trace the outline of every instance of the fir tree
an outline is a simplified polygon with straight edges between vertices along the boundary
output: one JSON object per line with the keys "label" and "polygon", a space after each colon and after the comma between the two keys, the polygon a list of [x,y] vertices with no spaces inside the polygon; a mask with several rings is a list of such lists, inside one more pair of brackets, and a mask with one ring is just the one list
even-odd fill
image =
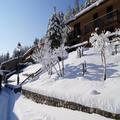
{"label": "fir tree", "polygon": [[37,38],[35,38],[34,43],[35,46],[38,45],[39,39]]}
{"label": "fir tree", "polygon": [[80,10],[79,4],[79,0],[75,0],[75,4],[74,7],[75,13],[78,13]]}
{"label": "fir tree", "polygon": [[7,52],[6,55],[6,59],[9,60],[10,56],[9,52]]}
{"label": "fir tree", "polygon": [[73,14],[73,10],[72,10],[71,6],[68,6],[65,16],[65,19],[68,20],[70,19]]}
{"label": "fir tree", "polygon": [[47,36],[51,42],[51,47],[52,49],[57,48],[59,47],[62,41],[62,37],[63,29],[65,25],[64,24],[64,14],[60,12],[58,13],[55,12],[52,17],[49,21],[47,33]]}
{"label": "fir tree", "polygon": [[[67,53],[65,49],[64,45],[66,38],[65,40],[66,35],[64,19],[64,14],[61,12],[56,12],[56,8],[53,10],[55,10],[54,13],[49,21],[47,33],[45,38],[44,39],[44,44],[40,50],[37,49],[33,55],[33,59],[37,62],[41,62],[42,66],[42,70],[47,70],[50,75],[52,74],[52,69],[55,69],[56,73],[57,71],[58,76],[62,76],[64,73],[64,62],[63,62],[66,57],[67,57]],[[59,67],[59,70],[55,68],[57,63]],[[61,66],[59,61],[61,58],[62,64]]]}

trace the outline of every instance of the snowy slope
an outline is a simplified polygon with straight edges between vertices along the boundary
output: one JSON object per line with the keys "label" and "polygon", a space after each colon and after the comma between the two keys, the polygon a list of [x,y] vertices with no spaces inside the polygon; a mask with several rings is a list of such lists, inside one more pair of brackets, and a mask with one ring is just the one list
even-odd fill
{"label": "snowy slope", "polygon": [[33,101],[29,100],[22,96],[20,96],[18,100],[16,102],[13,110],[15,115],[17,116],[19,120],[113,120],[111,119],[110,119],[103,117],[99,115],[93,114],[89,114],[81,112],[75,111],[70,110],[62,108],[58,108],[44,105],[35,103]]}
{"label": "snowy slope", "polygon": [[[97,108],[110,112],[116,113],[120,113],[120,93],[117,91],[120,91],[120,79],[119,81],[120,75],[120,61],[119,63],[120,58],[120,54],[112,56],[107,57],[107,80],[104,82],[102,79],[103,68],[101,64],[101,60],[100,55],[95,53],[93,49],[93,48],[90,49],[84,52],[85,56],[81,58],[77,58],[77,56],[76,51],[69,54],[69,58],[65,61],[65,76],[62,78],[58,78],[56,73],[55,73],[51,76],[50,76],[46,73],[44,73],[40,76],[38,80],[36,81],[31,82],[24,85],[23,86],[24,89],[36,92],[45,95],[65,100],[73,101],[74,102],[79,103],[86,106]],[[87,63],[87,73],[83,77],[82,72],[81,64],[85,59]]]}
{"label": "snowy slope", "polygon": [[[20,82],[24,82],[22,81],[24,80],[30,75],[38,71],[41,67],[41,65],[39,64],[34,64],[30,65],[24,69],[22,70],[24,71],[19,74],[20,80]],[[9,82],[10,80],[12,85],[16,85],[17,83],[17,74],[15,74],[11,76],[8,80]]]}
{"label": "snowy slope", "polygon": [[9,95],[5,92],[2,91],[0,94],[0,120],[7,120],[8,116],[8,105]]}

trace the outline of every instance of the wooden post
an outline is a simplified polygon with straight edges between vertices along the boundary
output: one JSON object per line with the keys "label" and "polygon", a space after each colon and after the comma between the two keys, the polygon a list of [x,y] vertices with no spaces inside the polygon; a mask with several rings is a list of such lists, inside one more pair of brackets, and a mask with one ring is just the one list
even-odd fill
{"label": "wooden post", "polygon": [[83,64],[82,62],[83,73],[83,77],[86,71],[87,73],[86,62],[85,60]]}
{"label": "wooden post", "polygon": [[117,54],[117,45],[115,45],[115,54]]}
{"label": "wooden post", "polygon": [[0,75],[0,92],[2,88],[2,75]]}
{"label": "wooden post", "polygon": [[83,77],[84,75],[85,71],[84,68],[85,70],[84,66],[85,68],[84,63],[82,63],[83,73]]}
{"label": "wooden post", "polygon": [[85,72],[87,72],[87,70],[86,61],[84,61]]}

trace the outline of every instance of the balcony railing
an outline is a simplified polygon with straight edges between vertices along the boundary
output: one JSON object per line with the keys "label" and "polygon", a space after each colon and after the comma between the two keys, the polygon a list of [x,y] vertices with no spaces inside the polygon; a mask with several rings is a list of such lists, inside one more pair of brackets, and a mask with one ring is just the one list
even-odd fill
{"label": "balcony railing", "polygon": [[99,27],[100,29],[104,29],[105,27],[110,25],[111,24],[116,21],[120,21],[120,12],[117,10],[113,10],[113,11],[100,17],[96,19],[91,21],[84,26],[84,31],[85,35],[87,33],[89,33],[95,30],[96,27]]}
{"label": "balcony railing", "polygon": [[120,22],[120,11],[116,10],[113,10],[113,11],[98,18],[89,22],[86,24],[85,23],[84,29],[81,29],[81,31],[76,33],[75,31],[71,31],[68,35],[68,43],[73,45],[74,44],[79,43],[81,40],[84,41],[84,39],[88,39],[88,36],[86,34],[90,33],[94,31],[96,27],[99,27],[101,31],[102,30],[103,30],[110,26],[111,26],[112,23],[116,22]]}

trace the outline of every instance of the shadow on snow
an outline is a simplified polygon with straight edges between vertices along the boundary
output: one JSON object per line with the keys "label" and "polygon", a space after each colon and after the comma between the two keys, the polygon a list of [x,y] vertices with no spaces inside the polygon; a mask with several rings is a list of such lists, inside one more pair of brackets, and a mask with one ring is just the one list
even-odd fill
{"label": "shadow on snow", "polygon": [[[77,78],[77,77],[84,77],[84,79],[90,80],[94,80],[98,81],[102,79],[103,78],[103,74],[104,70],[103,65],[99,65],[88,63],[87,64],[87,71],[84,76],[83,76],[83,72],[82,67],[80,64],[78,66],[74,66],[70,65],[69,64],[65,65],[65,73],[64,78],[73,79]],[[119,77],[118,76],[114,76],[112,75],[118,71],[113,68],[117,65],[112,64],[108,64],[107,67],[107,78]]]}

